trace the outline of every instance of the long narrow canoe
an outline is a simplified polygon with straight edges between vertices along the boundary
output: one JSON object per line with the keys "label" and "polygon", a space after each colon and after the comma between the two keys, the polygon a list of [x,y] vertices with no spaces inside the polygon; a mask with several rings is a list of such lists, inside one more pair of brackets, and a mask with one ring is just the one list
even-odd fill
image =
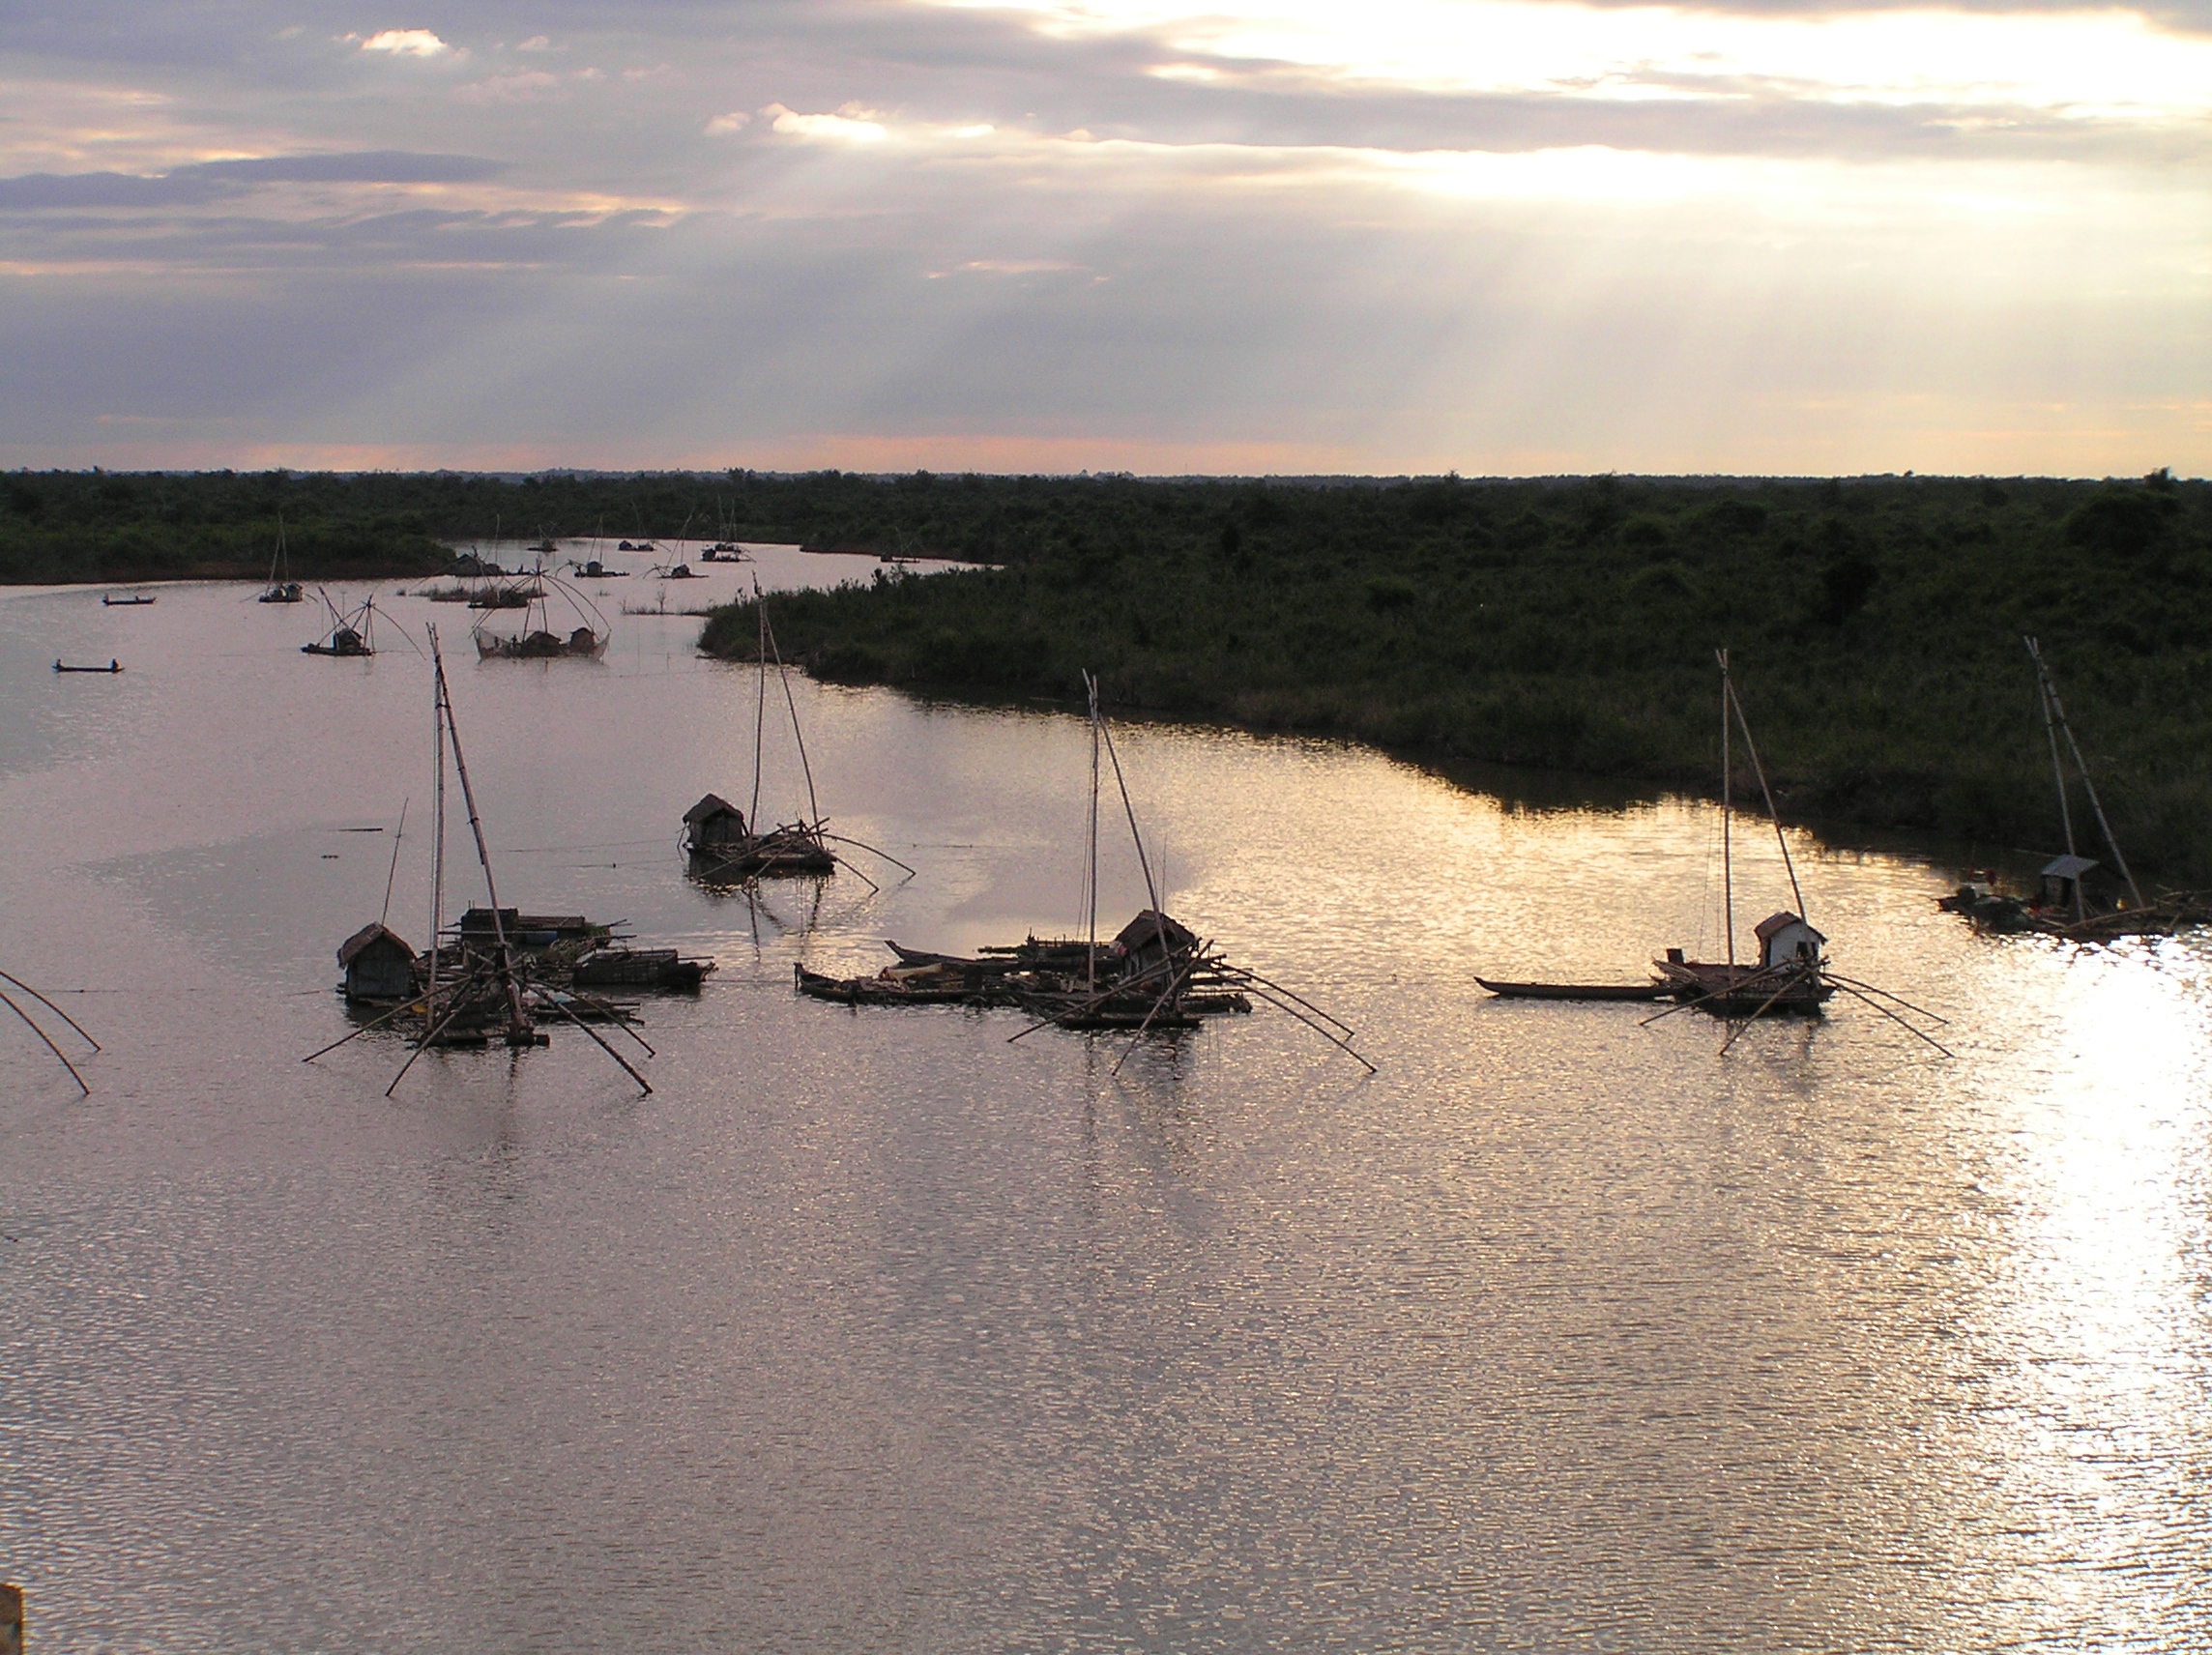
{"label": "long narrow canoe", "polygon": [[1676,991],[1670,985],[1658,981],[1636,984],[1571,984],[1498,981],[1476,977],[1480,986],[1501,998],[1563,1001],[1651,1002],[1671,997]]}

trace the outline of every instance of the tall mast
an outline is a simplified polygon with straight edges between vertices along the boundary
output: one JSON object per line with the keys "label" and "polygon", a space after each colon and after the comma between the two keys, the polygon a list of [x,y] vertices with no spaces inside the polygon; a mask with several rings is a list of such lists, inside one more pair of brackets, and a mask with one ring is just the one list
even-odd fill
{"label": "tall mast", "polygon": [[451,738],[455,769],[463,790],[464,801],[485,881],[495,941],[496,960],[507,993],[510,1014],[509,1034],[526,1033],[529,1025],[513,972],[486,843],[466,768],[457,727],[447,687],[442,661],[433,633],[433,656],[447,731]]}
{"label": "tall mast", "polygon": [[747,818],[748,831],[757,834],[760,830],[758,815],[762,767],[762,747],[765,719],[766,675],[768,664],[767,631],[764,599],[757,577],[754,581],[757,618],[759,622],[759,641],[756,654],[760,675],[756,712],[755,765],[750,808]]}
{"label": "tall mast", "polygon": [[[2105,841],[2139,908],[2143,906],[2143,898],[2117,844],[2065,714],[2055,685],[2042,658],[2036,639],[2024,639],[2034,660],[2045,698],[2047,732],[2054,720],[2057,731],[2064,734]],[[2067,822],[2068,854],[2075,854],[2070,818]],[[2063,774],[2059,775],[2062,815],[2066,812]],[[2080,880],[2076,882],[2078,915],[2082,904]],[[2055,769],[2057,757],[2054,735],[2052,748]]]}
{"label": "tall mast", "polygon": [[1786,835],[1780,823],[1772,793],[1763,770],[1739,696],[1734,694],[1732,687],[1730,693],[1737,724],[1745,739],[1746,749],[1773,826],[1791,890],[1797,917],[1810,920]]}
{"label": "tall mast", "polygon": [[1730,705],[1731,689],[1728,652],[1724,649],[1716,652],[1722,676],[1721,720],[1722,728],[1724,889],[1724,924],[1728,964],[1732,981],[1735,957],[1732,916],[1732,767]]}
{"label": "tall mast", "polygon": [[1100,725],[1096,682],[1086,669],[1083,675],[1088,694],[1091,723],[1091,785],[1088,817],[1088,839],[1084,881],[1088,919],[1087,990],[1095,991],[1098,806],[1100,783]]}
{"label": "tall mast", "polygon": [[[446,840],[444,687],[442,661],[437,661],[433,677],[434,793],[433,815],[433,864],[429,994],[434,997],[437,988],[442,920],[442,889]],[[435,656],[437,639],[435,624],[426,626]]]}
{"label": "tall mast", "polygon": [[[818,828],[823,825],[798,713],[786,665],[782,661],[773,635],[765,619],[765,600],[761,608],[762,624],[770,651],[773,653],[785,696],[807,791],[809,805],[808,825],[810,828]],[[763,685],[765,690],[765,661]]]}

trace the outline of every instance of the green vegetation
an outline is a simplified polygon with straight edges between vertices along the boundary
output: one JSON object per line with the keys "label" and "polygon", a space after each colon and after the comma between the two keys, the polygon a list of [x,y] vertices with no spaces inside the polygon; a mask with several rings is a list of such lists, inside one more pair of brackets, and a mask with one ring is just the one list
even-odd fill
{"label": "green vegetation", "polygon": [[[877,517],[942,544],[995,553],[1007,566],[774,599],[778,637],[821,678],[993,697],[1072,697],[1079,666],[1095,669],[1115,704],[1280,730],[1344,735],[1416,753],[1604,773],[1710,789],[1718,784],[1715,647],[1727,646],[1786,814],[1943,831],[1995,846],[2054,847],[2059,838],[2036,694],[2022,634],[2041,636],[2130,859],[2169,881],[2212,878],[2212,489],[2160,473],[2139,483],[2007,479],[1423,481],[1309,486],[1092,479],[915,480],[877,484]],[[754,631],[748,605],[710,622],[707,648],[743,654]]]}
{"label": "green vegetation", "polygon": [[[280,508],[301,577],[421,573],[498,529],[510,537],[713,535],[928,551],[1004,566],[775,599],[778,635],[820,677],[985,698],[1074,698],[1079,667],[1093,667],[1121,707],[1358,739],[1427,756],[1560,769],[1707,789],[1717,782],[1713,648],[1730,646],[1751,717],[1789,814],[1950,832],[1994,846],[2054,847],[2058,835],[2024,632],[2041,636],[2131,860],[2168,881],[2212,881],[2212,488],[2157,474],[2139,482],[1887,478],[1829,480],[1243,481],[726,475],[137,475],[0,474],[0,580],[133,579],[189,574],[264,575]],[[742,654],[753,625],[745,608],[710,622],[707,647]]]}

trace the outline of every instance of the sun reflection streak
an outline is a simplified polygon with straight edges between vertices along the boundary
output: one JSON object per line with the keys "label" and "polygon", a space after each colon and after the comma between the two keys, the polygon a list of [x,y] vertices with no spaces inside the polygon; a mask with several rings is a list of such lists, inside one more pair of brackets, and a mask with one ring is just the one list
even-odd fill
{"label": "sun reflection streak", "polygon": [[1988,1406],[1973,1419],[1974,1458],[2000,1468],[1980,1531],[1993,1600],[2013,1606],[2021,1639],[2087,1635],[2124,1641],[2143,1606],[2145,1579],[2181,1590],[2199,1566],[2201,1494],[2192,1494],[2204,1451],[2207,1387],[2200,1301],[2212,1248],[2206,1206],[2212,1192],[2212,1053],[2177,964],[2199,950],[2182,942],[2072,956],[2036,1072],[2022,1073],[2010,1115],[2011,1162],[1991,1180],[2011,1216],[2002,1259],[1975,1343],[2003,1353],[1987,1374]]}

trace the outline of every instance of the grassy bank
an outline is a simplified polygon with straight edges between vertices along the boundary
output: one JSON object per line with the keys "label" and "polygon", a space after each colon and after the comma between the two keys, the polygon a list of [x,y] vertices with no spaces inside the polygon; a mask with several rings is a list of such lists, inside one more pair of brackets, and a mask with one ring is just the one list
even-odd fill
{"label": "grassy bank", "polygon": [[[1720,482],[1633,479],[1272,486],[1093,479],[877,483],[885,502],[955,544],[991,548],[1008,566],[774,599],[778,636],[822,678],[971,695],[1072,697],[1080,666],[1099,671],[1115,703],[1268,729],[1344,735],[1415,752],[1710,787],[1718,781],[1713,649],[1726,644],[1786,812],[1948,833],[1995,845],[2056,846],[2059,832],[2024,632],[2041,636],[2130,859],[2169,881],[2212,882],[2212,489],[2159,475],[2142,482],[1909,479]],[[713,618],[704,645],[734,655],[750,649],[749,606]]]}

